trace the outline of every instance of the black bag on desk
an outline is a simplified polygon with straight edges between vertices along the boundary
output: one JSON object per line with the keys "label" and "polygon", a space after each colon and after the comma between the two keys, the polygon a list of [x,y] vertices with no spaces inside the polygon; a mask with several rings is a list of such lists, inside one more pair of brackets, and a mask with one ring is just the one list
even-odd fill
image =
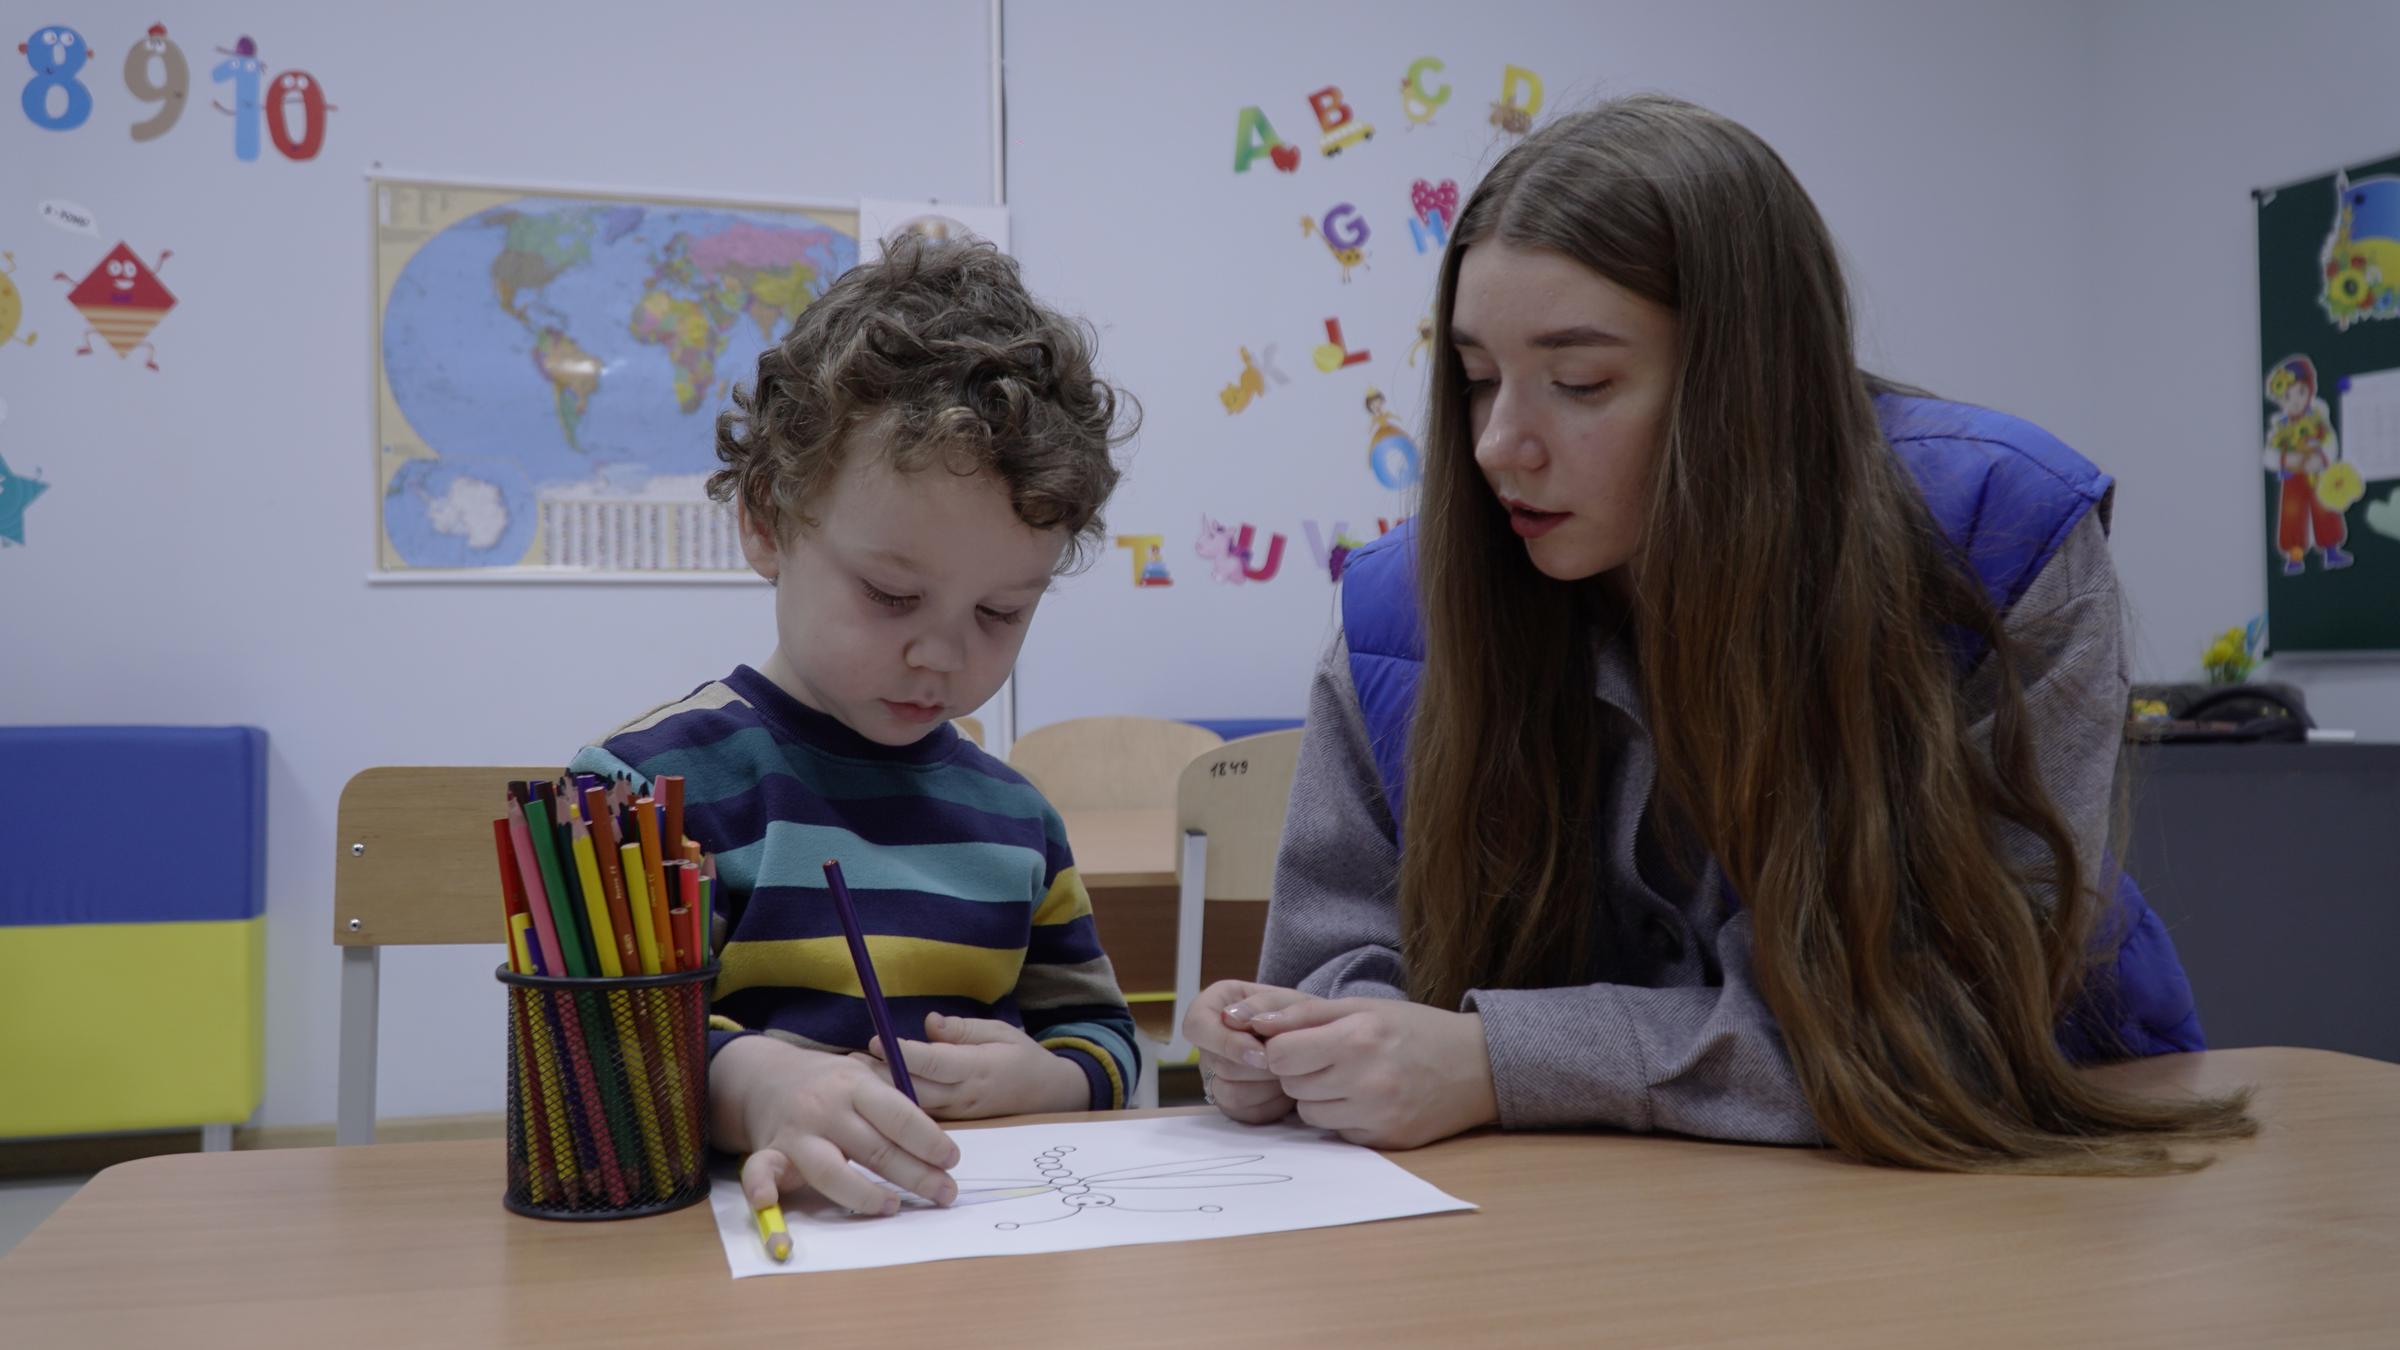
{"label": "black bag on desk", "polygon": [[2136,703],[2147,700],[2165,704],[2167,719],[2136,719],[2128,722],[2129,739],[2173,743],[2210,742],[2303,742],[2314,724],[2305,709],[2305,699],[2296,687],[2281,682],[2226,684],[2135,685],[2131,694]]}

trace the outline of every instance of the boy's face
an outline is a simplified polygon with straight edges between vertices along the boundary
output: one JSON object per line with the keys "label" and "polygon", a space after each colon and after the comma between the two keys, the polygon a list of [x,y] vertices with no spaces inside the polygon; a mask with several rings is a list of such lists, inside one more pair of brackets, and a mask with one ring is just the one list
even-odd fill
{"label": "boy's face", "polygon": [[745,511],[742,532],[745,555],[756,572],[776,584],[777,648],[763,672],[793,697],[877,743],[898,746],[914,743],[951,717],[972,713],[998,690],[1018,655],[1038,602],[1049,586],[1070,538],[1064,530],[1034,530],[1016,517],[1002,481],[988,473],[962,477],[938,466],[907,474],[895,470],[869,448],[854,444],[841,471],[810,513],[820,524],[797,528],[780,544],[756,529]]}

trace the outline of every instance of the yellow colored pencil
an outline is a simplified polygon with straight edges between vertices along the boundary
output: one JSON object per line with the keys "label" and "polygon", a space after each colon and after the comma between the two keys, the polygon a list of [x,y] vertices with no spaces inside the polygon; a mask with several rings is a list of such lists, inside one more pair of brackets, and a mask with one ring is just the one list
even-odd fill
{"label": "yellow colored pencil", "polygon": [[627,1060],[629,1087],[646,1158],[651,1170],[653,1192],[661,1199],[674,1190],[673,1179],[669,1172],[668,1158],[652,1098],[653,1084],[629,999],[604,996],[610,1005],[621,1051]]}
{"label": "yellow colored pencil", "polygon": [[530,945],[533,940],[532,923],[529,913],[517,913],[510,916],[510,942],[511,968],[514,973],[529,974],[533,968],[530,953]]}
{"label": "yellow colored pencil", "polygon": [[538,1204],[550,1203],[557,1180],[553,1168],[544,1168],[539,1138],[543,1131],[536,1121],[542,1115],[537,1078],[534,1069],[531,1045],[524,1043],[530,1036],[525,1007],[515,1009],[513,1024],[520,1042],[515,1056],[517,1081],[516,1088],[522,1152],[531,1200]]}
{"label": "yellow colored pencil", "polygon": [[756,1208],[755,1217],[761,1240],[769,1256],[778,1263],[788,1262],[792,1245],[783,1211],[779,1203]]}
{"label": "yellow colored pencil", "polygon": [[639,845],[628,843],[620,846],[619,852],[638,952],[645,976],[665,973],[666,967],[660,962],[657,936],[653,925],[650,901]]}
{"label": "yellow colored pencil", "polygon": [[[517,1026],[529,1043],[520,1047],[517,1057],[522,1143],[530,1177],[530,1194],[535,1203],[548,1203],[560,1178],[565,1175],[556,1161],[548,1171],[539,1166],[541,1152],[537,1144],[537,1132],[547,1133],[548,1118],[556,1107],[546,1112],[541,1097],[541,1076],[535,1069],[534,1026],[540,1020],[529,1002],[518,1011]],[[519,975],[533,972],[535,936],[529,912],[509,915],[511,967]],[[566,1167],[572,1168],[571,1154],[565,1160]]]}
{"label": "yellow colored pencil", "polygon": [[587,823],[579,819],[573,823],[572,836],[573,861],[591,928],[601,975],[608,978],[618,978],[624,975],[601,876]]}
{"label": "yellow colored pencil", "polygon": [[681,989],[649,989],[651,1009],[666,1014],[650,1019],[657,1032],[662,1072],[660,1083],[666,1095],[666,1118],[665,1122],[679,1177],[690,1176],[698,1165],[698,1146],[684,1126],[686,1082],[678,1052],[680,1040],[676,1030],[679,1019],[673,1015]]}
{"label": "yellow colored pencil", "polygon": [[[546,1120],[551,1134],[553,1154],[561,1182],[571,1191],[580,1190],[580,1171],[563,1095],[560,1089],[561,1073],[557,1053],[548,1033],[548,1018],[538,1009],[528,1008],[528,1018]],[[531,996],[536,1000],[547,998],[546,991],[535,991]]]}

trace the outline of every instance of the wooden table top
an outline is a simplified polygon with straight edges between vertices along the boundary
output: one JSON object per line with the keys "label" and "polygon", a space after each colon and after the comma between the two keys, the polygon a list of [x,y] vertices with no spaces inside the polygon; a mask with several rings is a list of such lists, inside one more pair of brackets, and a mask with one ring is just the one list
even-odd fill
{"label": "wooden table top", "polygon": [[2320,1052],[2276,1049],[2171,1057],[2102,1071],[2160,1091],[2256,1084],[2264,1131],[2194,1176],[2136,1180],[1960,1177],[1856,1166],[1823,1152],[1593,1133],[1474,1134],[1394,1158],[1481,1211],[1298,1233],[752,1280],[730,1280],[707,1206],[626,1223],[552,1224],[505,1213],[498,1141],[170,1156],[109,1168],[0,1262],[0,1336],[10,1347],[339,1345],[738,1346],[801,1335],[811,1345],[1479,1345],[1505,1343],[1923,1346],[1941,1345],[2390,1346],[2400,1325],[2400,1066]]}

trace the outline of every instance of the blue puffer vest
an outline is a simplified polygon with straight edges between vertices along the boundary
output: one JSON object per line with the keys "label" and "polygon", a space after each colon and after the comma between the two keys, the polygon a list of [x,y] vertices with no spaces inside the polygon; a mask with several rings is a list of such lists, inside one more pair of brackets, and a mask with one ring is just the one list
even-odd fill
{"label": "blue puffer vest", "polygon": [[[1884,433],[1916,480],[1937,522],[1962,552],[2003,614],[2014,605],[2085,514],[2106,502],[2112,480],[2064,444],[2032,424],[2002,414],[1948,402],[1887,396],[1877,400]],[[1342,612],[1350,669],[1391,816],[1401,820],[1409,725],[1424,656],[1414,588],[1411,526],[1404,524],[1350,556],[1342,577]],[[2059,1042],[2071,1058],[2084,1062],[2204,1049],[2194,998],[2171,941],[2129,874],[2120,877],[2111,932],[2121,934],[2113,966],[2105,964],[2059,1030]]]}

